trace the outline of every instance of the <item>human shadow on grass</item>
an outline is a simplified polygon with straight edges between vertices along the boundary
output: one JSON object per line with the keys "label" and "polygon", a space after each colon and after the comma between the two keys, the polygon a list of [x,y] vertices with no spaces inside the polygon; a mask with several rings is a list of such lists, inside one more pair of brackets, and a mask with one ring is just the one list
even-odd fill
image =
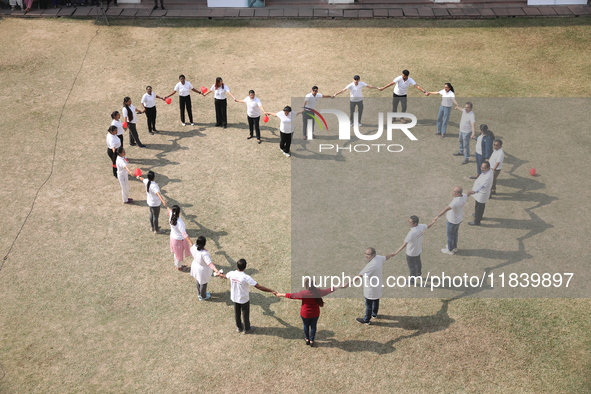
{"label": "human shadow on grass", "polygon": [[[372,320],[371,325],[366,329],[370,330],[371,326],[393,328],[399,328],[413,332],[407,335],[402,335],[395,338],[384,343],[370,340],[346,340],[342,341],[332,338],[334,334],[330,332],[320,332],[319,338],[320,342],[315,342],[318,347],[329,347],[338,348],[350,352],[359,352],[366,351],[373,352],[377,354],[386,354],[394,352],[396,349],[394,345],[399,342],[423,335],[446,330],[456,321],[448,316],[448,307],[451,300],[441,300],[442,305],[439,311],[432,315],[424,316],[411,316],[387,315],[379,314],[377,319]],[[327,340],[322,340],[324,335],[330,336]]]}
{"label": "human shadow on grass", "polygon": [[202,128],[189,129],[181,131],[160,131],[157,133],[167,137],[171,137],[175,138],[173,142],[177,142],[187,138],[198,137],[202,138],[207,136],[206,130],[209,130],[205,127],[200,127]]}
{"label": "human shadow on grass", "polygon": [[[484,268],[484,278],[488,278],[490,274],[500,269],[517,264],[525,260],[536,257],[526,251],[525,240],[532,238],[550,228],[555,227],[547,223],[532,211],[539,206],[524,209],[530,216],[531,220],[493,219],[486,220],[496,220],[499,228],[524,229],[529,231],[516,239],[518,243],[518,248],[514,251],[504,251],[496,249],[461,249],[457,254],[461,256],[471,256],[503,261],[496,265]],[[463,293],[451,299],[453,300],[470,296],[488,290],[493,290],[488,281],[477,287],[461,287],[439,286],[437,288],[459,291]]]}
{"label": "human shadow on grass", "polygon": [[[280,317],[271,309],[271,305],[280,302],[280,299],[274,296],[270,293],[264,293],[254,289],[250,294],[251,316],[251,324],[257,327],[257,330],[253,334],[266,335],[275,335],[269,332],[281,333],[284,331],[274,331],[277,330],[284,330],[285,328],[292,329],[294,334],[298,329],[287,322]],[[264,321],[257,322],[253,321],[252,316],[253,308],[263,308],[263,316],[268,316],[274,319],[281,324],[284,328],[268,327],[261,327],[265,324]],[[230,290],[218,293],[212,293],[212,302],[224,303],[228,306],[234,307],[234,303],[230,298]],[[245,272],[250,275],[255,274],[247,269]],[[290,338],[290,336],[283,336],[286,338]]]}
{"label": "human shadow on grass", "polygon": [[[514,156],[505,154],[508,159],[504,164],[511,168],[504,173],[511,179],[498,178],[497,185],[502,187],[511,186],[518,190],[513,192],[505,193],[501,196],[497,195],[488,203],[492,206],[489,212],[495,209],[495,203],[499,201],[511,201],[532,202],[532,206],[523,209],[529,216],[529,220],[512,219],[485,217],[481,226],[501,229],[526,230],[524,234],[515,238],[517,242],[517,249],[512,251],[493,249],[460,249],[457,254],[461,256],[487,258],[500,263],[484,268],[483,276],[486,280],[479,286],[462,286],[458,287],[446,286],[437,286],[438,288],[456,291],[461,291],[458,295],[451,298],[450,302],[463,298],[473,296],[484,291],[493,290],[490,283],[489,275],[501,269],[515,265],[529,259],[536,257],[526,249],[526,241],[555,226],[548,223],[535,213],[535,209],[546,206],[558,200],[558,197],[532,191],[544,189],[545,185],[537,179],[523,177],[515,173],[527,162]],[[489,247],[494,240],[487,243]]]}

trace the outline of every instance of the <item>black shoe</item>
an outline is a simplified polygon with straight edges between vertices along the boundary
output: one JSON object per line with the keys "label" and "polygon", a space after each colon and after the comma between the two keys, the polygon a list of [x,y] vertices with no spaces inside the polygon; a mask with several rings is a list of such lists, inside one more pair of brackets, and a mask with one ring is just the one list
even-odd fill
{"label": "black shoe", "polygon": [[467,223],[471,226],[480,226],[480,223],[472,222]]}
{"label": "black shoe", "polygon": [[160,9],[161,7],[161,10],[165,10],[165,7],[161,5]]}
{"label": "black shoe", "polygon": [[250,139],[254,138],[253,137],[251,134],[248,138],[247,136],[247,140]]}
{"label": "black shoe", "polygon": [[139,148],[146,148],[146,145],[141,144],[137,146],[141,147]]}
{"label": "black shoe", "polygon": [[453,153],[453,156],[462,156],[463,154],[464,153],[455,152],[457,153]]}
{"label": "black shoe", "polygon": [[130,143],[130,146],[136,146],[136,143]]}
{"label": "black shoe", "polygon": [[149,131],[149,134],[154,135],[154,132],[153,131]]}
{"label": "black shoe", "polygon": [[376,315],[372,315],[373,318],[378,318],[378,317],[377,313]]}
{"label": "black shoe", "polygon": [[478,178],[477,176],[470,176],[469,179],[473,179],[474,180]]}
{"label": "black shoe", "polygon": [[243,334],[250,334],[250,333],[254,332],[255,328],[256,327],[252,326],[247,330],[245,329],[243,332]]}
{"label": "black shoe", "polygon": [[370,325],[370,322],[369,321],[365,321],[364,318],[356,318],[356,321],[361,324]]}
{"label": "black shoe", "polygon": [[159,131],[155,129],[153,129],[153,130],[154,133],[158,133]]}
{"label": "black shoe", "polygon": [[464,165],[469,163],[469,159],[464,159],[466,160],[463,160],[461,164]]}
{"label": "black shoe", "polygon": [[153,7],[153,11],[154,10],[158,9],[158,5],[154,5]]}

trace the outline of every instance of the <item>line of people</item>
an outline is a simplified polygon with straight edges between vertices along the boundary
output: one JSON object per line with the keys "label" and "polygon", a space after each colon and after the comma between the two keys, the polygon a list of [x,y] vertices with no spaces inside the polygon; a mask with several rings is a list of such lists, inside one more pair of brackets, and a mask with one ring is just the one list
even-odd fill
{"label": "line of people", "polygon": [[[170,103],[171,97],[178,94],[179,102],[180,121],[183,126],[196,125],[193,116],[193,107],[191,97],[192,91],[205,97],[213,93],[216,118],[215,127],[227,128],[227,94],[236,102],[245,103],[247,108],[247,122],[249,126],[249,135],[247,139],[253,138],[255,131],[258,144],[262,143],[260,129],[260,117],[262,113],[280,118],[280,148],[287,157],[291,156],[290,149],[291,136],[294,130],[293,117],[303,112],[303,136],[306,140],[308,125],[311,124],[311,133],[314,128],[311,115],[319,98],[326,97],[333,98],[348,90],[350,95],[350,120],[353,127],[355,120],[353,115],[358,114],[358,125],[363,126],[362,122],[363,110],[363,88],[375,89],[381,91],[393,85],[393,112],[397,112],[399,104],[402,112],[406,112],[408,91],[410,86],[414,86],[426,96],[438,94],[442,96],[442,102],[438,113],[436,134],[445,137],[449,120],[452,104],[458,105],[456,101],[453,86],[447,82],[442,90],[430,92],[420,86],[411,78],[409,70],[403,70],[402,74],[381,88],[360,81],[360,75],[355,75],[352,82],[339,91],[331,95],[325,95],[318,93],[318,86],[313,86],[312,91],[305,96],[302,112],[292,113],[287,105],[282,112],[265,112],[261,102],[256,96],[254,90],[249,90],[249,95],[241,100],[236,98],[221,77],[217,77],[214,84],[208,89],[204,87],[198,89],[181,74],[178,82],[171,93],[162,97],[156,94],[150,85],[146,87],[146,93],[142,96],[141,103],[143,110],[138,110],[133,106],[129,97],[125,98],[122,113],[125,127],[119,129],[118,135],[122,136],[124,131],[129,127],[130,133],[130,146],[146,147],[140,140],[137,130],[137,115],[146,114],[148,130],[150,134],[157,133],[156,124],[157,111],[156,100],[160,99]],[[114,111],[112,125],[117,125]],[[397,120],[405,124],[405,119],[401,118]]]}
{"label": "line of people", "polygon": [[[111,114],[112,120],[107,137],[108,154],[113,164],[113,175],[117,177],[121,185],[123,202],[127,204],[134,202],[129,196],[128,176],[133,174],[129,168],[123,143],[123,134],[127,126],[130,131],[130,145],[145,147],[141,142],[137,133],[137,115],[146,113],[149,133],[157,133],[155,99],[167,100],[174,94],[179,93],[181,122],[185,125],[185,110],[193,125],[192,109],[189,92],[193,91],[205,96],[214,91],[216,115],[216,127],[227,128],[227,105],[225,94],[230,94],[235,102],[246,103],[250,139],[256,134],[257,142],[261,143],[259,123],[261,114],[278,117],[281,122],[281,150],[289,157],[294,117],[303,113],[304,133],[318,98],[333,97],[349,89],[351,100],[351,122],[355,121],[352,116],[356,110],[360,127],[363,108],[361,89],[367,87],[380,90],[395,85],[393,96],[393,112],[400,106],[404,113],[407,109],[406,99],[409,86],[414,86],[426,96],[440,94],[443,100],[438,115],[438,135],[445,136],[452,102],[462,113],[460,124],[459,151],[453,155],[464,156],[464,165],[469,159],[469,140],[474,137],[475,119],[472,102],[460,108],[455,100],[451,84],[445,84],[444,89],[438,92],[428,92],[410,78],[408,71],[404,69],[403,74],[384,87],[378,88],[362,82],[357,74],[352,83],[332,96],[319,94],[317,85],[306,95],[302,111],[296,113],[288,106],[278,113],[266,112],[253,90],[249,91],[249,96],[242,100],[236,99],[221,78],[216,78],[216,83],[208,90],[198,91],[181,75],[174,91],[168,96],[160,97],[148,86],[141,102],[144,111],[136,110],[129,97],[124,97],[122,113],[115,111]],[[234,303],[237,332],[248,333],[255,328],[249,324],[249,286],[283,297],[303,300],[300,312],[303,321],[306,344],[313,345],[322,297],[337,289],[317,289],[310,281],[305,284],[306,289],[296,293],[280,293],[260,285],[245,273],[246,261],[241,258],[237,264],[237,270],[225,274],[214,265],[210,255],[205,248],[206,238],[200,235],[194,245],[188,234],[178,205],[168,207],[155,180],[155,172],[149,171],[146,179],[139,175],[135,176],[144,183],[150,214],[151,230],[156,234],[164,233],[158,223],[161,204],[167,207],[170,227],[170,246],[175,268],[180,271],[189,271],[195,279],[199,300],[209,300],[212,295],[206,289],[212,274],[231,280],[231,298]],[[397,251],[385,256],[378,256],[373,248],[366,249],[367,265],[357,276],[369,275],[381,278],[383,263],[405,249],[410,278],[419,278],[422,274],[421,254],[423,237],[426,230],[434,225],[441,216],[446,215],[447,245],[440,251],[451,256],[457,252],[459,226],[463,219],[463,211],[468,195],[475,197],[474,221],[469,225],[480,225],[488,198],[496,192],[496,179],[501,170],[504,157],[501,140],[495,139],[487,125],[480,125],[481,135],[477,138],[476,155],[478,175],[470,178],[475,179],[473,188],[466,194],[459,185],[452,190],[453,200],[428,224],[420,224],[417,216],[410,216],[409,223],[411,228],[404,241]],[[381,286],[364,287],[366,311],[363,318],[357,318],[358,322],[366,324],[378,316]],[[190,255],[194,258],[190,269],[183,263]]]}

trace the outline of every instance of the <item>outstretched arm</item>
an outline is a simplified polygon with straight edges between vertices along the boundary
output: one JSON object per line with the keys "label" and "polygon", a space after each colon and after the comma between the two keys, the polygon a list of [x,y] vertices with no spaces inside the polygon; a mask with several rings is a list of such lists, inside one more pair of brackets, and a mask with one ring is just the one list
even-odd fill
{"label": "outstretched arm", "polygon": [[345,88],[337,92],[332,96],[333,98],[342,93],[346,91],[347,89]]}
{"label": "outstretched arm", "polygon": [[390,259],[391,257],[395,256],[395,253],[390,253],[392,254],[388,254],[385,256],[386,260]]}
{"label": "outstretched arm", "polygon": [[447,212],[452,209],[450,206],[448,206],[442,210],[437,216],[433,218],[433,223],[439,218],[445,214]]}
{"label": "outstretched arm", "polygon": [[391,86],[395,84],[395,82],[393,81],[384,86],[378,89],[378,90],[382,91]]}
{"label": "outstretched arm", "polygon": [[255,288],[264,292],[276,293],[275,291],[269,288],[263,286],[259,284],[258,284],[254,286],[256,287]]}
{"label": "outstretched arm", "polygon": [[395,256],[396,255],[401,251],[407,246],[407,242],[404,242],[399,248],[399,249],[391,255]]}
{"label": "outstretched arm", "polygon": [[417,84],[414,85],[414,86],[423,93],[426,93],[427,91]]}

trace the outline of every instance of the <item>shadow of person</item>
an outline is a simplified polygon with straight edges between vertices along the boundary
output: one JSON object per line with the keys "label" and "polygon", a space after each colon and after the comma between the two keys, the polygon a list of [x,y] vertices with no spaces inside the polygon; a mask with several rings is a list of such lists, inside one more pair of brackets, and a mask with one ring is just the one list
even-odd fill
{"label": "shadow of person", "polygon": [[326,335],[330,335],[330,332],[322,330],[316,334],[315,347],[322,347],[337,348],[349,352],[360,352],[364,351],[371,352],[381,355],[391,353],[395,351],[394,343],[396,343],[396,340],[390,340],[384,343],[370,340],[350,340],[340,341],[333,338],[323,339]]}
{"label": "shadow of person", "polygon": [[[399,328],[413,332],[407,335],[402,335],[384,343],[372,340],[354,339],[341,341],[335,338],[334,330],[317,330],[315,341],[315,347],[324,347],[337,348],[349,352],[360,352],[364,351],[371,352],[381,355],[391,353],[396,350],[395,344],[403,340],[448,329],[456,321],[448,316],[448,306],[451,300],[442,300],[442,306],[434,315],[426,316],[394,316],[380,315],[379,321],[372,321],[372,325],[384,327]],[[272,300],[267,300],[263,294],[256,294],[263,299],[257,300],[257,305],[261,305],[265,311],[264,315],[270,315],[281,323],[285,327],[257,327],[254,335],[269,335],[287,339],[299,340],[303,339],[302,328],[294,326],[275,316],[274,312],[267,308],[272,304]]]}

